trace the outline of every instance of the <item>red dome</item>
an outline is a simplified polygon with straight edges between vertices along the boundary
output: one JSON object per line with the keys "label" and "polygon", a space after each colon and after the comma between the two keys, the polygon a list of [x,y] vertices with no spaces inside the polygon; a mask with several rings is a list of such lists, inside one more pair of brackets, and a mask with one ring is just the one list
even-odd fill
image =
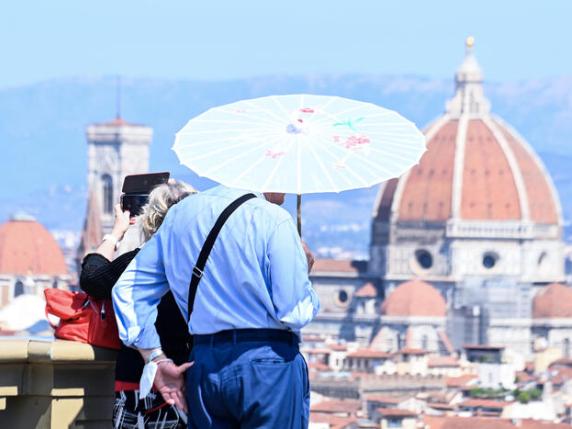
{"label": "red dome", "polygon": [[533,301],[533,318],[572,318],[572,288],[561,284],[554,283],[538,291]]}
{"label": "red dome", "polygon": [[14,275],[64,275],[68,273],[63,254],[53,236],[39,223],[33,220],[12,220],[0,226],[0,273]]}
{"label": "red dome", "polygon": [[541,224],[560,224],[559,203],[549,176],[532,150],[511,130],[497,119],[484,118],[466,120],[465,134],[459,134],[459,119],[440,121],[428,130],[428,149],[418,165],[400,179],[388,182],[383,191],[377,210],[377,217],[383,221],[395,220],[410,221],[445,221],[455,216],[463,220],[487,220],[496,221],[515,220],[530,221]]}
{"label": "red dome", "polygon": [[416,279],[400,284],[385,300],[382,305],[382,314],[387,316],[410,317],[446,317],[447,309],[445,300],[438,290],[429,284],[418,279]]}
{"label": "red dome", "polygon": [[527,143],[511,128],[499,119],[490,114],[490,104],[483,94],[482,75],[470,46],[463,64],[457,73],[456,80],[457,89],[453,98],[448,102],[446,113],[429,127],[426,133],[428,149],[419,164],[399,179],[395,179],[385,184],[377,203],[376,216],[379,221],[411,221],[444,222],[451,218],[467,221],[518,221],[552,225],[561,225],[561,211],[557,194],[549,176],[538,157]]}

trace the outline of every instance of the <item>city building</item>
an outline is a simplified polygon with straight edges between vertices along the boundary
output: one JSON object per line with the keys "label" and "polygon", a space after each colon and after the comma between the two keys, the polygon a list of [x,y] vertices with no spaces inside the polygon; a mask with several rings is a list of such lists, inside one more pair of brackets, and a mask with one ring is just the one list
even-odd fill
{"label": "city building", "polygon": [[24,214],[15,215],[8,221],[0,226],[0,308],[6,306],[16,297],[26,294],[31,294],[43,297],[43,291],[47,288],[67,288],[70,277],[62,251],[54,238],[47,229],[32,217]]}

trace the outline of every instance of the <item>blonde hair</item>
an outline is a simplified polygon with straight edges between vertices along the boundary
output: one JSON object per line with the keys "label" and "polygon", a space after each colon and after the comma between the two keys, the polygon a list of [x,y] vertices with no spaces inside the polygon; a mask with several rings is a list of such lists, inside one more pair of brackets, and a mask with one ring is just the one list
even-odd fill
{"label": "blonde hair", "polygon": [[145,241],[149,240],[161,225],[170,207],[188,196],[197,192],[193,187],[183,182],[172,179],[166,184],[162,184],[152,190],[149,196],[148,203],[144,206],[141,218],[141,228],[143,235]]}

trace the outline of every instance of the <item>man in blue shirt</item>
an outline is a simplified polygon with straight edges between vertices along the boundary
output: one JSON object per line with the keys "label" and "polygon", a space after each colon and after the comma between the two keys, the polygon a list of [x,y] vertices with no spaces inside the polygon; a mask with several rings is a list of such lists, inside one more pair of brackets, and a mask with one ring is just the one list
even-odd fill
{"label": "man in blue shirt", "polygon": [[290,215],[279,206],[284,200],[284,194],[265,193],[247,201],[230,216],[220,232],[209,257],[196,294],[193,310],[188,326],[195,341],[190,359],[193,363],[177,367],[164,356],[154,324],[159,300],[170,288],[182,313],[187,321],[188,290],[192,272],[207,235],[224,209],[247,192],[220,186],[187,198],[171,208],[158,232],[144,246],[120,278],[113,290],[113,299],[121,339],[127,344],[140,350],[145,360],[157,362],[157,372],[153,382],[167,402],[185,408],[183,396],[183,374],[187,369],[186,398],[190,413],[189,428],[304,428],[308,426],[309,408],[309,384],[306,364],[298,349],[300,330],[311,321],[319,309],[319,302],[308,278],[313,259],[308,249],[302,244]]}

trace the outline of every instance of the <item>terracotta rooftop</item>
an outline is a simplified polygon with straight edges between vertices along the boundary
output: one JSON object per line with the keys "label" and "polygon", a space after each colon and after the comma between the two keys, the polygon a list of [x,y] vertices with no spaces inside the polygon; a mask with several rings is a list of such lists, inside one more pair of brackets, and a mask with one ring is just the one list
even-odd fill
{"label": "terracotta rooftop", "polygon": [[428,359],[428,367],[433,368],[459,367],[459,362],[456,358],[449,356],[433,356]]}
{"label": "terracotta rooftop", "polygon": [[377,410],[376,410],[381,416],[386,417],[416,417],[417,415],[415,412],[408,410],[396,408],[377,408]]}
{"label": "terracotta rooftop", "polygon": [[429,284],[419,279],[416,279],[400,284],[384,301],[381,308],[383,315],[389,316],[412,317],[445,317],[447,310],[446,303],[439,291]]}
{"label": "terracotta rooftop", "polygon": [[354,274],[358,274],[359,270],[354,261],[348,260],[321,259],[317,259],[314,264],[312,270],[312,274],[319,273],[335,273]]}
{"label": "terracotta rooftop", "polygon": [[361,405],[360,401],[356,400],[327,400],[321,402],[315,403],[311,405],[311,413],[318,413],[339,414],[341,413],[346,414],[353,415],[361,409]]}
{"label": "terracotta rooftop", "polygon": [[550,376],[550,380],[554,386],[561,386],[565,383],[569,382],[572,378],[572,368],[566,367],[557,367],[554,370],[551,366]]}
{"label": "terracotta rooftop", "polygon": [[354,426],[357,421],[357,417],[343,417],[326,414],[314,413],[310,413],[310,421],[313,423],[326,423],[329,425],[329,429],[344,429],[356,426]]}
{"label": "terracotta rooftop", "polygon": [[34,220],[12,220],[0,226],[0,273],[15,275],[43,275],[54,276],[69,274],[67,269],[62,251],[53,237],[42,225]]}
{"label": "terracotta rooftop", "polygon": [[475,417],[423,416],[423,422],[429,427],[426,429],[570,429],[570,425],[565,424],[531,420],[514,421],[507,419],[495,418]]}
{"label": "terracotta rooftop", "polygon": [[395,354],[408,355],[416,355],[420,356],[425,355],[429,353],[428,351],[422,349],[408,348],[404,348],[395,353]]}
{"label": "terracotta rooftop", "polygon": [[528,373],[524,371],[520,371],[516,373],[516,381],[519,383],[528,383],[537,380],[537,377]]}
{"label": "terracotta rooftop", "polygon": [[459,404],[465,408],[486,408],[501,409],[509,405],[508,402],[492,400],[484,399],[469,399]]}
{"label": "terracotta rooftop", "polygon": [[535,296],[533,302],[533,318],[541,319],[544,318],[572,318],[572,288],[561,284],[554,283],[539,290]]}
{"label": "terracotta rooftop", "polygon": [[332,344],[328,346],[331,351],[347,351],[347,346],[343,344]]}
{"label": "terracotta rooftop", "polygon": [[329,366],[324,363],[320,362],[310,362],[308,363],[308,367],[310,370],[321,371],[328,371],[330,370]]}
{"label": "terracotta rooftop", "polygon": [[358,289],[354,295],[355,297],[366,298],[375,298],[378,296],[378,292],[376,287],[370,282],[368,282],[360,288]]}
{"label": "terracotta rooftop", "polygon": [[448,377],[446,380],[446,386],[449,388],[463,388],[471,386],[475,384],[478,378],[476,375],[467,374],[456,377]]}

